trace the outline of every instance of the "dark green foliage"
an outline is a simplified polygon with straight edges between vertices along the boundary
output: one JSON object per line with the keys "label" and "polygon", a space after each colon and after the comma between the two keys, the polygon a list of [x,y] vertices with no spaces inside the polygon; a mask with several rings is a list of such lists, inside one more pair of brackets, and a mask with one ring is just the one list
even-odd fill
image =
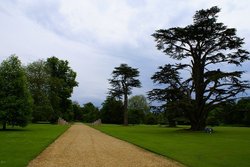
{"label": "dark green foliage", "polygon": [[139,77],[139,71],[135,68],[130,67],[126,64],[122,64],[118,67],[115,67],[115,68],[112,73],[112,79],[109,79],[109,82],[112,88],[110,90],[109,94],[113,97],[121,98],[123,95],[123,105],[124,121],[124,125],[128,125],[128,94],[129,96],[132,92],[132,88],[137,87],[141,87],[141,84],[139,80],[135,78]]}
{"label": "dark green foliage", "polygon": [[241,123],[247,126],[250,126],[250,99],[242,99],[238,101],[236,107],[236,111],[237,111],[239,116],[240,116]]}
{"label": "dark green foliage", "polygon": [[102,107],[100,111],[101,113],[101,118],[103,123],[118,124],[122,124],[123,122],[123,105],[121,101],[111,97],[107,97],[107,98],[102,105]]}
{"label": "dark green foliage", "polygon": [[[193,19],[193,24],[187,26],[182,28],[178,27],[157,30],[152,36],[155,38],[157,48],[172,58],[178,60],[185,60],[187,61],[178,64],[172,65],[169,64],[164,67],[160,67],[160,73],[164,73],[164,76],[158,76],[158,72],[151,78],[156,82],[167,85],[165,89],[159,89],[151,92],[160,98],[156,100],[162,99],[167,101],[173,95],[172,91],[174,90],[178,96],[181,92],[181,98],[177,101],[182,101],[186,108],[191,125],[191,129],[195,131],[204,129],[209,112],[215,108],[220,103],[234,97],[239,93],[244,91],[249,88],[249,82],[241,80],[241,76],[245,72],[241,71],[231,71],[220,68],[214,70],[214,65],[220,63],[220,67],[225,65],[229,66],[230,65],[240,66],[245,61],[249,60],[249,52],[243,49],[244,39],[236,36],[236,28],[229,28],[222,23],[217,22],[217,15],[221,10],[217,7],[213,7],[209,9],[197,11]],[[185,78],[181,78],[180,75],[185,70]],[[184,101],[182,95],[184,95]]]}
{"label": "dark green foliage", "polygon": [[32,116],[32,120],[33,122],[42,121],[49,121],[53,115],[53,109],[50,102],[49,97],[49,76],[46,67],[46,62],[42,60],[38,60],[30,64],[26,67],[26,72],[29,85],[29,90],[31,93],[34,102]]}
{"label": "dark green foliage", "polygon": [[83,121],[84,116],[83,118],[83,116],[84,112],[83,114],[83,109],[81,107],[78,102],[73,102],[72,104],[72,108],[74,115],[74,121],[81,121],[79,122]]}
{"label": "dark green foliage", "polygon": [[91,102],[84,104],[82,111],[83,109],[83,118],[84,122],[92,123],[93,122],[100,118],[100,113],[98,108],[94,106]]}
{"label": "dark green foliage", "polygon": [[222,124],[238,126],[250,126],[249,121],[250,103],[250,99],[248,98],[242,98],[237,101],[235,100],[229,100],[225,102],[221,103],[221,105],[220,105],[211,111],[208,116],[207,123],[209,125],[217,125]]}
{"label": "dark green foliage", "polygon": [[174,127],[178,124],[185,124],[190,123],[188,119],[188,115],[191,107],[186,103],[186,99],[184,98],[185,99],[180,99],[176,101],[169,102],[166,104],[166,108],[163,112],[165,117],[167,118],[168,124],[170,127]]}
{"label": "dark green foliage", "polygon": [[30,120],[32,108],[32,99],[29,92],[28,87],[27,79],[25,73],[25,71],[21,64],[21,62],[18,58],[17,56],[13,55],[7,59],[2,62],[0,66],[0,121],[2,124],[4,129],[6,128],[6,124],[14,126],[19,126],[23,127],[27,125],[29,120]]}
{"label": "dark green foliage", "polygon": [[64,103],[61,103],[61,107],[64,107],[64,110],[62,110],[62,118],[63,118],[68,121],[73,121],[74,117],[74,115],[72,103],[71,99],[66,99],[62,102]]}
{"label": "dark green foliage", "polygon": [[249,110],[245,112],[243,122],[245,126],[250,126],[250,110],[248,109]]}
{"label": "dark green foliage", "polygon": [[53,114],[50,121],[52,122],[57,121],[58,117],[62,117],[68,121],[72,120],[73,118],[72,112],[71,114],[72,108],[72,103],[70,99],[74,87],[78,85],[78,84],[75,79],[76,79],[76,72],[73,71],[69,66],[68,61],[60,60],[59,59],[55,57],[47,58],[46,67],[49,77],[49,98],[51,105],[53,109]]}
{"label": "dark green foliage", "polygon": [[221,123],[220,117],[222,113],[222,109],[219,107],[216,108],[211,111],[210,112],[207,119],[207,125],[214,126],[219,126]]}
{"label": "dark green foliage", "polygon": [[161,113],[162,116],[166,122],[165,123],[169,124],[170,127],[175,127],[178,119],[186,119],[189,111],[192,109],[192,102],[190,99],[190,97],[188,89],[188,85],[184,83],[181,83],[181,79],[182,79],[179,75],[178,69],[182,68],[181,66],[179,67],[178,68],[168,64],[163,67],[159,67],[159,71],[154,74],[151,78],[155,84],[166,85],[166,88],[160,88],[151,90],[153,91],[148,92],[148,96],[151,101],[156,101],[160,103],[160,105],[158,106],[153,106],[154,109]]}
{"label": "dark green foliage", "polygon": [[128,123],[131,124],[140,124],[144,123],[145,115],[145,114],[142,110],[134,109],[129,109],[128,112]]}
{"label": "dark green foliage", "polygon": [[26,71],[28,78],[30,91],[34,100],[33,113],[33,122],[42,121],[49,121],[54,124],[60,116],[61,117],[68,121],[72,121],[74,118],[74,114],[73,110],[72,101],[68,98],[70,98],[74,87],[78,85],[76,81],[76,74],[69,66],[68,61],[60,60],[56,57],[52,57],[47,59],[47,61],[39,60],[32,63],[27,66]]}
{"label": "dark green foliage", "polygon": [[49,105],[39,106],[33,105],[32,120],[33,123],[40,122],[38,121],[46,122],[50,121],[53,116],[53,110],[51,106]]}
{"label": "dark green foliage", "polygon": [[[74,117],[72,102],[70,99],[74,87],[79,84],[75,81],[77,75],[69,66],[67,61],[60,60],[55,57],[48,58],[47,61],[39,60],[30,64],[24,69],[17,57],[12,56],[1,64],[1,81],[0,85],[2,88],[0,94],[1,98],[0,103],[1,108],[0,117],[4,128],[6,127],[6,123],[13,125],[25,126],[28,120],[26,120],[25,115],[30,115],[28,110],[33,110],[32,115],[32,122],[43,121],[49,121],[53,123],[57,121],[59,117],[61,117],[68,121],[72,121]],[[33,105],[31,106],[32,101]]]}
{"label": "dark green foliage", "polygon": [[155,113],[150,112],[146,114],[145,117],[145,124],[152,125],[158,124],[159,122],[159,117],[160,115],[159,114],[155,114]]}
{"label": "dark green foliage", "polygon": [[229,100],[221,104],[220,109],[221,107],[222,112],[219,118],[220,118],[221,122],[225,123],[226,124],[236,124],[236,122],[240,123],[237,121],[236,121],[239,114],[236,112],[235,111],[236,102],[233,100]]}
{"label": "dark green foliage", "polygon": [[238,124],[248,126],[250,126],[249,122],[250,122],[249,114],[250,112],[250,99],[245,98],[241,98],[238,102],[229,102],[224,105],[221,106],[223,113],[223,117],[222,122],[226,124]]}

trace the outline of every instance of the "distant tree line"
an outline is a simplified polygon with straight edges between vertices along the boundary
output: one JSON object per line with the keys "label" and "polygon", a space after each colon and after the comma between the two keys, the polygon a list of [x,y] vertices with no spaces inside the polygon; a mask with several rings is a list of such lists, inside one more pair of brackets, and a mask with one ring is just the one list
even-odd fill
{"label": "distant tree line", "polygon": [[219,125],[223,124],[228,125],[249,126],[250,126],[250,98],[246,98],[241,98],[238,100],[229,100],[225,102],[221,103],[221,105],[216,108],[210,112],[210,113],[207,120],[207,124],[212,125]]}
{"label": "distant tree line", "polygon": [[[184,111],[178,108],[177,107],[178,111],[168,110],[163,110],[160,108],[156,108],[150,105],[147,101],[146,97],[142,95],[131,96],[128,100],[128,123],[133,125],[134,124],[166,125],[170,126],[183,125],[190,125],[189,120]],[[113,98],[108,96],[104,102],[99,110],[91,103],[86,103],[81,107],[77,102],[73,102],[73,109],[75,117],[74,120],[86,122],[91,123],[100,118],[103,123],[114,124],[123,124],[123,101],[118,99]],[[250,126],[250,98],[242,98],[238,100],[229,100],[220,104],[218,107],[211,111],[206,122],[207,125],[214,126],[222,125],[245,126]]]}
{"label": "distant tree line", "polygon": [[[207,125],[230,124],[240,124],[249,126],[250,108],[249,99],[241,99],[237,101],[231,100],[236,98],[239,94],[250,88],[250,82],[242,79],[243,71],[236,71],[234,66],[240,66],[246,61],[250,60],[248,51],[243,49],[244,39],[237,36],[235,28],[229,28],[217,20],[220,9],[216,6],[205,10],[203,9],[196,12],[193,18],[193,23],[184,27],[178,27],[157,30],[152,35],[155,40],[157,49],[161,51],[169,57],[179,61],[179,63],[161,65],[151,78],[157,87],[147,93],[152,106],[149,107],[146,97],[142,96],[135,96],[129,97],[132,93],[132,88],[141,88],[141,83],[139,79],[139,69],[130,67],[126,64],[121,64],[112,71],[112,78],[108,80],[110,85],[108,96],[100,109],[96,107],[91,103],[87,103],[82,106],[76,102],[72,102],[70,99],[74,87],[78,85],[76,81],[76,73],[69,66],[68,62],[54,57],[48,58],[46,61],[40,60],[34,62],[23,68],[20,60],[14,55],[2,62],[0,68],[0,122],[5,130],[7,124],[12,125],[25,126],[30,119],[34,122],[41,121],[48,121],[54,123],[60,116],[68,121],[77,120],[87,122],[93,122],[101,117],[103,123],[125,124],[167,124],[174,127],[177,124],[190,124],[193,131],[202,131]],[[231,68],[222,68],[227,65]]]}
{"label": "distant tree line", "polygon": [[[118,99],[108,96],[99,109],[92,104],[91,102],[87,103],[82,106],[77,103],[78,102],[73,102],[73,106],[75,115],[75,120],[91,123],[98,119],[101,119],[103,123],[114,124],[124,124],[124,114],[123,109],[124,105],[122,100]],[[137,96],[133,96],[128,99],[128,124],[158,124],[157,119],[151,111],[150,113],[150,107],[145,96],[141,95],[135,95]]]}

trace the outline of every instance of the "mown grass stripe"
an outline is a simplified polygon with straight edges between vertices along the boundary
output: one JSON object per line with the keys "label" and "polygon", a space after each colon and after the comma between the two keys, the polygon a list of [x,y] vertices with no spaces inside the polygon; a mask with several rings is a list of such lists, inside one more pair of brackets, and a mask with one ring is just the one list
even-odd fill
{"label": "mown grass stripe", "polygon": [[187,132],[182,130],[182,128],[168,128],[156,126],[138,125],[140,126],[128,126],[128,127],[113,125],[105,125],[100,126],[95,126],[95,128],[105,133],[118,138],[129,142],[151,151],[165,156],[178,161],[188,166],[195,167],[233,167],[237,166],[246,167],[250,166],[250,128],[238,127],[218,127],[214,128],[215,133],[211,134],[200,132]]}

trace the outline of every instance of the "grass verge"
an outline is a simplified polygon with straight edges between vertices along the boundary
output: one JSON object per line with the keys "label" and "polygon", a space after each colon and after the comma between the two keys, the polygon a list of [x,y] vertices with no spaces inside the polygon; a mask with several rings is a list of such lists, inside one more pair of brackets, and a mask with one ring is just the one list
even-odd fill
{"label": "grass verge", "polygon": [[156,126],[149,126],[145,125],[131,126],[126,127],[117,125],[103,125],[99,126],[95,126],[95,128],[105,133],[123,140],[127,141],[143,148],[170,158],[180,162],[187,166],[194,167],[233,167],[237,166],[244,167],[250,167],[250,128],[236,127],[218,127],[214,128],[215,132],[216,133],[210,134],[199,132],[188,132],[183,130],[183,128],[167,128]]}
{"label": "grass verge", "polygon": [[15,128],[8,127],[8,131],[0,131],[0,166],[7,167],[24,167],[41,152],[58,137],[65,131],[67,130],[69,126],[65,126],[45,124],[31,124],[24,128],[19,128],[15,127]]}

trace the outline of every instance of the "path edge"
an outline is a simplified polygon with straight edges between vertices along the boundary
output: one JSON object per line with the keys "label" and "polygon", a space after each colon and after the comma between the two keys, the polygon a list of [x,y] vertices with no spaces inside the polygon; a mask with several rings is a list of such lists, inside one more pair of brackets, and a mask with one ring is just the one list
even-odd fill
{"label": "path edge", "polygon": [[28,165],[34,160],[43,152],[52,144],[66,132],[70,129],[73,124],[70,124],[66,125],[57,125],[60,126],[68,126],[68,128],[67,128],[53,140],[49,143],[48,144],[45,148],[44,146],[44,150],[43,148],[38,154],[33,156],[31,160],[28,162],[26,166],[30,166]]}
{"label": "path edge", "polygon": [[89,124],[84,123],[84,125],[85,125],[102,133],[111,137],[113,137],[124,142],[126,142],[136,147],[145,151],[147,151],[156,155],[157,156],[161,157],[170,161],[174,163],[175,163],[181,167],[187,167],[186,165],[181,162],[176,160],[176,159],[170,157],[156,152],[149,149],[143,147],[134,143],[130,143],[132,142],[126,140],[112,135],[104,132],[99,129],[95,128],[96,127]]}

